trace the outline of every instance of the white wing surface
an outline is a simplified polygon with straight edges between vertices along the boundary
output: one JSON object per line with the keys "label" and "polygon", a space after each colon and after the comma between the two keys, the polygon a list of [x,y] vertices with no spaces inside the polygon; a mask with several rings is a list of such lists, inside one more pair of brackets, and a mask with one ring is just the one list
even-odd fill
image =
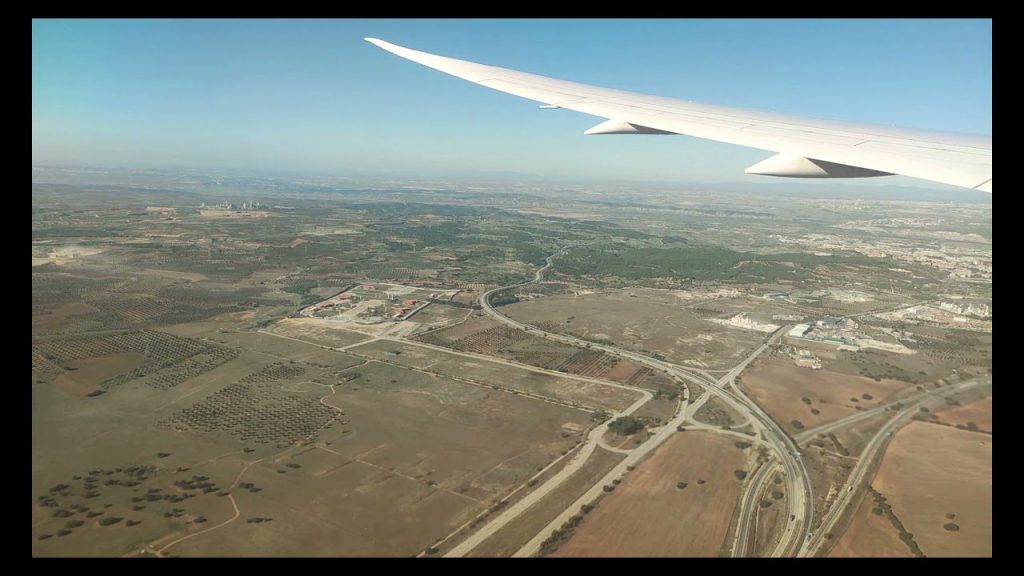
{"label": "white wing surface", "polygon": [[592,86],[427,53],[402,47],[374,38],[366,38],[374,45],[411,61],[490,88],[544,103],[548,107],[563,108],[609,119],[584,133],[589,134],[681,134],[776,152],[777,154],[746,169],[748,173],[795,177],[859,177],[897,174],[989,192],[992,187],[992,149],[990,137],[910,130],[874,125],[838,122],[690,102]]}

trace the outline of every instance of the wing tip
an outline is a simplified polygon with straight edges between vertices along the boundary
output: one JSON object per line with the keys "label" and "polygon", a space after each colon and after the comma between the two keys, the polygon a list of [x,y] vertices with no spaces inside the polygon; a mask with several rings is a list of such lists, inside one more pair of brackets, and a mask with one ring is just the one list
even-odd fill
{"label": "wing tip", "polygon": [[374,37],[365,37],[364,40],[384,50],[400,56],[408,58],[404,53],[413,52],[408,49]]}
{"label": "wing tip", "polygon": [[378,47],[388,51],[393,51],[394,45],[378,38],[372,37],[365,37],[364,40]]}

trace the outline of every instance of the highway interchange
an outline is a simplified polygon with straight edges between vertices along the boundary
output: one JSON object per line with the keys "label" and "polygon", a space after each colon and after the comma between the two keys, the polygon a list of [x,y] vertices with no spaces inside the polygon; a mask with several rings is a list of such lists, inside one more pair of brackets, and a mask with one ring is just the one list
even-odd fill
{"label": "highway interchange", "polygon": [[[770,335],[763,344],[718,379],[700,369],[676,365],[625,349],[544,331],[501,314],[489,303],[494,294],[539,282],[559,251],[548,257],[544,266],[538,269],[531,280],[490,290],[481,295],[479,302],[483,311],[504,324],[552,340],[608,353],[663,372],[684,382],[701,386],[707,392],[692,403],[687,393],[683,397],[684,405],[671,420],[656,430],[649,439],[629,452],[624,459],[514,554],[518,557],[536,555],[549,535],[580,510],[581,506],[599,497],[604,486],[620,477],[677,431],[677,427],[708,429],[719,433],[740,434],[696,422],[692,419],[695,412],[712,397],[718,397],[754,427],[754,438],[742,436],[748,440],[766,446],[772,455],[746,483],[737,514],[738,520],[732,547],[733,556],[748,556],[759,502],[774,471],[781,470],[785,484],[788,521],[770,556],[813,556],[821,547],[824,535],[838,522],[864,483],[869,469],[893,430],[926,402],[982,384],[976,381],[963,382],[940,391],[925,391],[885,405],[861,412],[791,437],[735,384],[735,379],[748,365],[782,337],[791,326],[784,326]],[[864,451],[837,499],[829,508],[818,530],[812,532],[814,505],[810,478],[801,458],[798,443],[884,412],[891,408],[898,411],[875,436]],[[463,556],[552,490],[583,464],[601,440],[610,419],[590,433],[583,447],[567,467],[448,552],[445,556]],[[642,398],[622,414],[629,414],[647,400]]]}
{"label": "highway interchange", "polygon": [[[510,523],[577,472],[598,447],[627,456],[513,554],[517,557],[536,556],[545,540],[583,507],[600,497],[605,485],[612,484],[684,426],[687,430],[704,430],[736,437],[769,450],[770,455],[745,482],[737,513],[731,548],[733,557],[750,556],[760,502],[776,472],[781,472],[786,492],[786,515],[789,519],[768,555],[774,557],[815,556],[826,541],[824,536],[832,530],[863,491],[874,461],[882,454],[892,432],[925,405],[968,389],[991,384],[991,377],[966,381],[938,389],[924,390],[790,436],[737,386],[736,378],[752,362],[780,339],[792,326],[783,326],[768,336],[762,344],[719,378],[699,368],[677,365],[625,349],[539,329],[501,314],[489,302],[494,294],[539,282],[559,251],[547,258],[545,265],[536,271],[532,280],[488,290],[479,299],[482,311],[501,323],[550,340],[604,352],[662,372],[688,385],[680,408],[668,422],[657,428],[647,440],[631,450],[607,446],[602,439],[614,418],[631,414],[654,397],[649,391],[604,380],[556,372],[469,352],[460,352],[400,337],[383,335],[340,348],[320,347],[354,353],[351,349],[376,340],[387,340],[515,366],[519,368],[629,390],[640,395],[634,403],[592,428],[578,450],[557,459],[529,479],[533,481],[567,458],[569,462],[540,485],[495,515],[444,554],[445,558],[466,556],[503,527]],[[812,530],[814,506],[811,482],[800,454],[799,444],[891,410],[893,415],[870,440],[837,497],[822,518],[818,530]],[[743,420],[730,428],[751,426],[753,435],[695,421],[694,414],[713,397],[719,398]],[[473,526],[473,518],[434,545],[439,546]],[[505,497],[506,501],[527,487],[526,483]],[[692,399],[693,384],[705,391]],[[297,339],[260,330],[281,338]]]}

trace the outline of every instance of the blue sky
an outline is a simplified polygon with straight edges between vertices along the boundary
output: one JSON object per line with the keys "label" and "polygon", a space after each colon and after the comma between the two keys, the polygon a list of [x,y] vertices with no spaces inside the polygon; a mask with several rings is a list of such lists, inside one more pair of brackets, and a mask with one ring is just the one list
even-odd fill
{"label": "blue sky", "polygon": [[[975,134],[991,134],[992,26],[989,20],[118,20],[37,20],[33,22],[33,163],[127,167],[216,167],[366,176],[465,177],[701,181],[765,181],[765,177],[745,176],[742,169],[768,156],[766,152],[685,137],[583,136],[582,132],[602,119],[564,110],[539,110],[533,102],[479,87],[395,57],[363,41],[369,35],[420,50],[592,84],[696,101],[836,119]],[[887,178],[877,182],[933,186],[914,179]]]}

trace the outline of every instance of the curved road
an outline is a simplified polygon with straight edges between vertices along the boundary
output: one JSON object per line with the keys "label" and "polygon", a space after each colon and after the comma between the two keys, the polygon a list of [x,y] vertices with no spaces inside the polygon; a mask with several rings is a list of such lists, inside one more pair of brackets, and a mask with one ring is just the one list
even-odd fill
{"label": "curved road", "polygon": [[[603,351],[702,386],[708,395],[715,394],[741,415],[748,414],[755,429],[769,444],[783,467],[789,495],[788,502],[790,515],[797,519],[788,523],[773,556],[795,556],[811,526],[813,510],[810,479],[800,458],[797,445],[766,413],[734,386],[735,377],[753,360],[785,333],[789,326],[781,327],[743,361],[716,380],[705,372],[690,368],[684,368],[634,352],[565,335],[543,331],[510,318],[496,311],[490,303],[490,298],[495,293],[539,282],[544,271],[549,268],[556,253],[548,257],[545,265],[536,271],[534,279],[490,290],[481,295],[480,302],[483,311],[509,326],[542,335],[552,340]],[[685,410],[626,458],[635,461],[665,440],[688,417]],[[539,544],[554,529],[576,512],[576,503],[525,547],[515,555],[519,556],[539,550]],[[733,384],[736,393],[726,388]],[[619,470],[619,465],[612,472]]]}
{"label": "curved road", "polygon": [[[842,516],[847,507],[862,490],[854,490],[863,487],[867,480],[866,476],[874,460],[883,450],[894,429],[918,412],[919,408],[931,402],[944,398],[945,394],[924,393],[917,396],[924,396],[920,400],[904,407],[876,433],[862,452],[855,467],[840,490],[839,495],[822,520],[820,527],[804,543],[799,552],[799,556],[812,556],[818,552],[824,541],[824,535],[829,533]],[[989,383],[990,380],[975,379],[948,387],[942,392],[946,394]]]}

